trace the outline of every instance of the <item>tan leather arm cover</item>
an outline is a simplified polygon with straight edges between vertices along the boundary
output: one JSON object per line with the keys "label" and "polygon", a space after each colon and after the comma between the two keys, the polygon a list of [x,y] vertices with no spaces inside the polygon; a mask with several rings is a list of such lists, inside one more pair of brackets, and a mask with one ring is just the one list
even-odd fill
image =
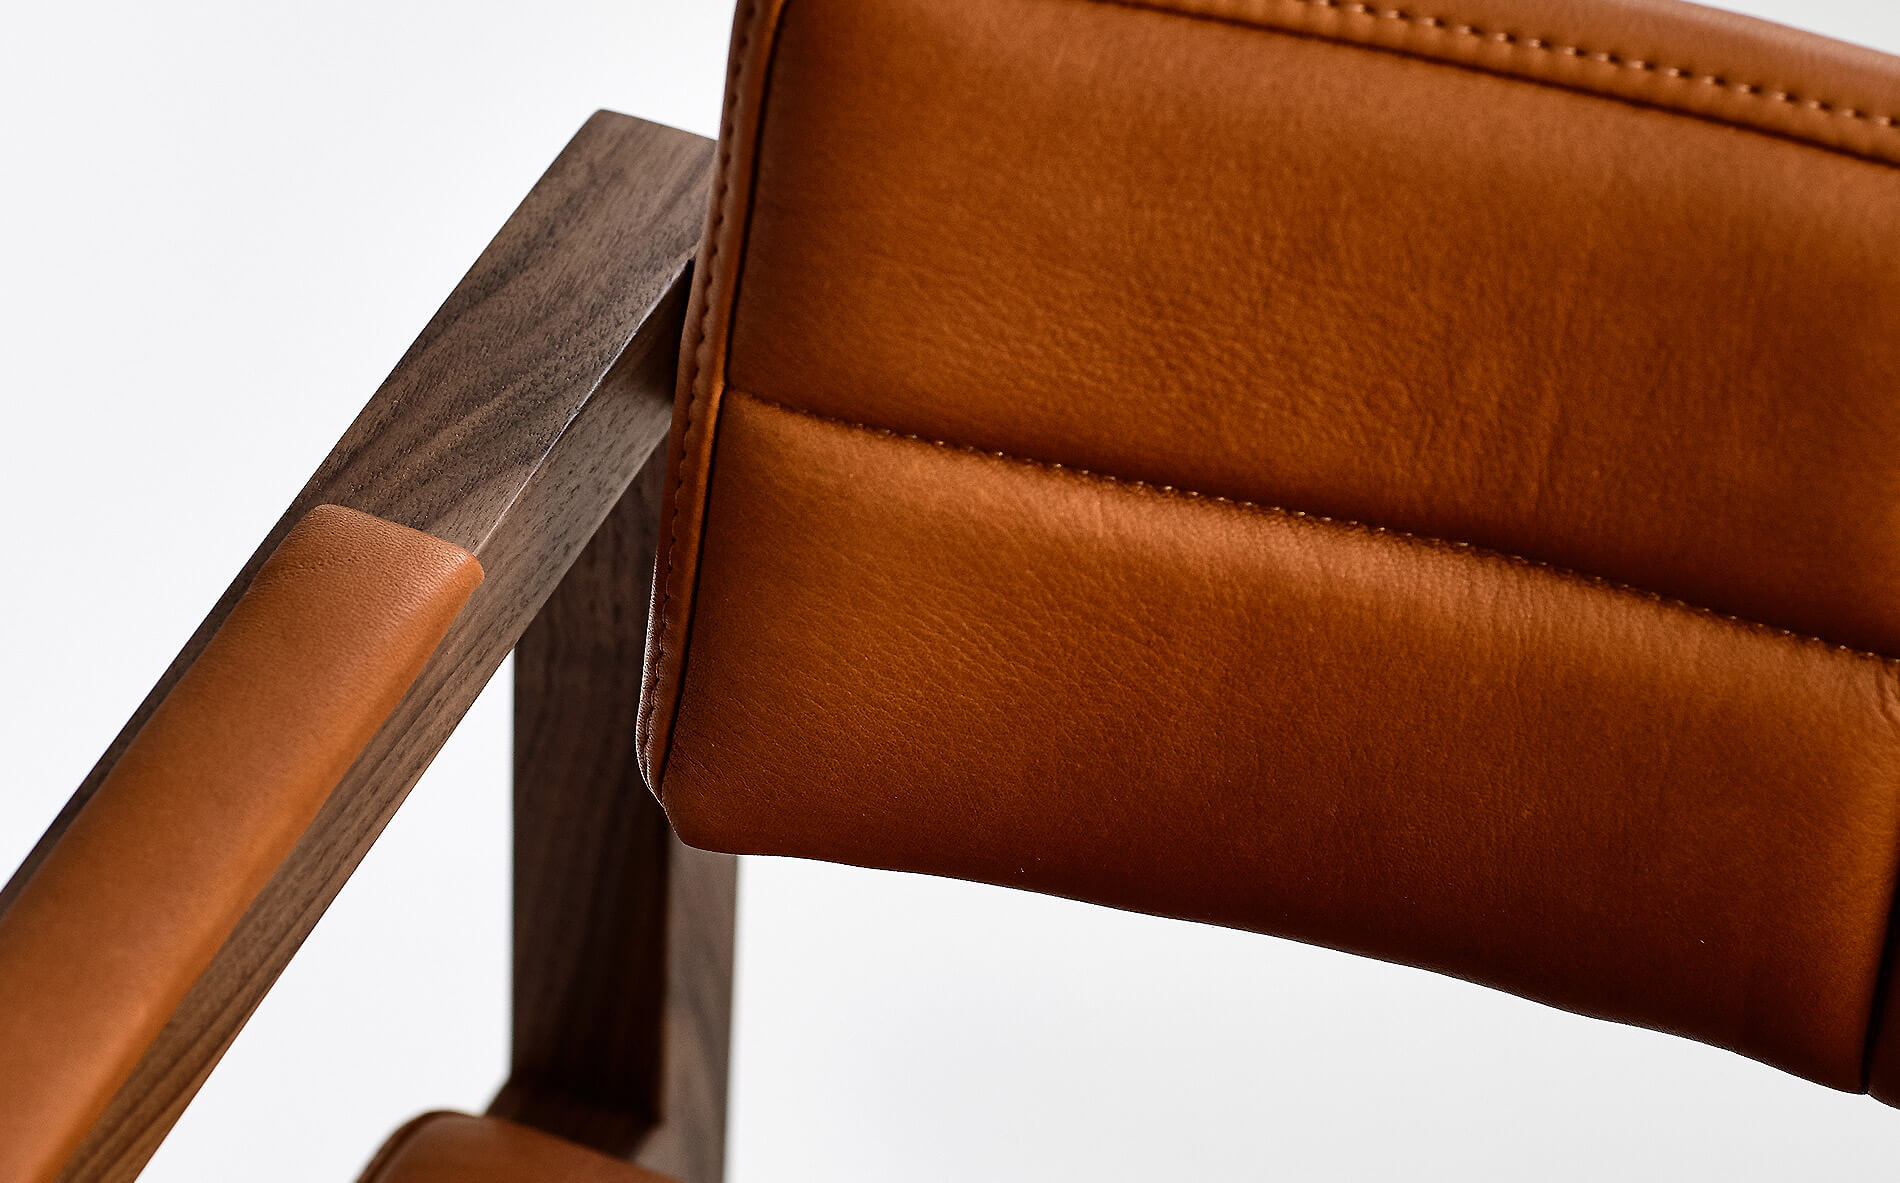
{"label": "tan leather arm cover", "polygon": [[311,510],[287,535],[198,658],[163,701],[0,922],[0,1183],[52,1180],[344,774],[414,680],[483,576],[476,558],[448,542],[353,510],[327,505]]}

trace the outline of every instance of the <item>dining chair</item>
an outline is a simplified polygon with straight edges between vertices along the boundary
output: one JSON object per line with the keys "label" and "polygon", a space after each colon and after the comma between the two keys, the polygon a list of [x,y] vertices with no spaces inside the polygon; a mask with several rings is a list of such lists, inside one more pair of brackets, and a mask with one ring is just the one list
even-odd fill
{"label": "dining chair", "polygon": [[581,128],[373,396],[0,895],[0,1183],[134,1178],[505,655],[516,653],[512,1072],[487,1113],[418,1116],[374,1155],[364,1183],[713,1183],[723,1172],[736,854],[785,855],[973,880],[1326,945],[1726,1048],[1826,1086],[1900,1105],[1893,915],[1900,823],[1900,62],[1870,51],[1669,0],[740,0],[719,142],[603,111]]}

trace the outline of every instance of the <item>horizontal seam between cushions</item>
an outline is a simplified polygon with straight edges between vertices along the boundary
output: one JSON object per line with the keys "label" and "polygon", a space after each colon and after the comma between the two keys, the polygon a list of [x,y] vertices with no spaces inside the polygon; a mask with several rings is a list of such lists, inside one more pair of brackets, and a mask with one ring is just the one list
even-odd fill
{"label": "horizontal seam between cushions", "polygon": [[[1302,7],[1416,26],[1518,51],[1590,62],[1694,85],[1701,85],[1767,103],[1785,105],[1798,110],[1864,124],[1889,132],[1900,131],[1900,116],[1876,113],[1836,101],[1805,96],[1763,84],[1730,82],[1722,73],[1701,71],[1482,26],[1455,18],[1426,15],[1347,0],[1287,0]],[[1415,48],[1386,46],[1344,30],[1332,31],[1285,28],[1257,14],[1166,0],[1086,0],[1098,4],[1220,22],[1258,30],[1311,37],[1495,73],[1480,62],[1463,62]],[[1612,98],[1575,81],[1532,71],[1531,80]],[[1817,147],[1840,151],[1842,146],[1786,132],[1777,132],[1744,123],[1743,128],[1765,134],[1788,135]],[[1673,105],[1659,98],[1639,100],[1670,111],[1699,118],[1719,118],[1709,113]]]}
{"label": "horizontal seam between cushions", "polygon": [[809,410],[727,386],[725,396],[745,399],[771,409],[835,426],[1034,469],[1162,497],[1219,504],[1256,514],[1335,527],[1371,535],[1388,537],[1434,549],[1492,558],[1602,590],[1639,597],[1669,608],[1725,622],[1768,635],[1879,664],[1891,671],[1900,671],[1900,659],[1723,612],[1644,588],[1539,560],[1453,539],[1446,539],[1353,520],[1106,473],[1074,465],[943,440]]}

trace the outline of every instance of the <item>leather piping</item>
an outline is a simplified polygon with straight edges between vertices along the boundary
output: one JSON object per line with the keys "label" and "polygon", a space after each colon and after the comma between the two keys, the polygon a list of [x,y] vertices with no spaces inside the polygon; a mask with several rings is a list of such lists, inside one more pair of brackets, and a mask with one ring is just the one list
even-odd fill
{"label": "leather piping", "polygon": [[[713,455],[709,441],[705,474],[694,491],[699,521],[692,565],[685,570],[693,591],[683,595],[685,620],[674,619],[672,584],[679,548],[679,497],[688,486],[692,428],[696,418],[708,434],[715,433],[723,381],[701,383],[714,317],[711,289],[719,281],[712,264],[740,219],[729,261],[749,235],[760,164],[759,144],[770,94],[770,78],[785,8],[797,0],[744,0],[736,18],[737,36],[728,70],[728,91],[720,135],[721,157],[701,276],[708,287],[682,383],[687,391],[676,481],[666,514],[667,558],[657,591],[655,654],[643,688],[639,735],[651,741],[662,682],[670,682],[669,732],[648,758],[650,790],[664,804],[664,776],[682,689]],[[1383,24],[1398,24],[1462,38],[1466,44],[1489,42],[1530,56],[1533,62],[1589,61],[1693,85],[1711,86],[1848,122],[1862,121],[1880,133],[1900,130],[1900,116],[1870,113],[1838,102],[1800,96],[1753,83],[1732,83],[1720,71],[1703,73],[1502,30],[1486,30],[1473,22],[1344,0],[1078,0],[1084,3],[1225,23],[1270,34],[1311,37],[1350,47],[1391,53],[1534,85],[1549,85],[1603,99],[1719,123],[1772,138],[1785,139],[1894,167],[1897,161],[1812,135],[1801,135],[1652,96],[1632,97],[1581,79],[1562,78],[1533,67],[1518,72],[1426,47],[1382,45],[1371,33]],[[769,46],[749,134],[751,151],[743,208],[728,220],[725,206],[731,191],[732,140],[737,131],[745,50],[755,36],[751,27],[762,3],[771,6],[756,37]],[[1223,2],[1237,9],[1276,4],[1300,13],[1359,18],[1359,29],[1321,29],[1293,20],[1272,21],[1265,13],[1215,11]],[[734,267],[719,315],[722,376],[732,356],[730,322],[739,298],[741,267]],[[661,671],[670,652],[679,653],[678,668],[669,679]],[[1840,647],[1884,661],[1881,655]],[[667,643],[677,630],[677,646]]]}
{"label": "leather piping", "polygon": [[[1848,103],[1804,95],[1760,83],[1731,81],[1725,73],[1663,63],[1503,29],[1489,28],[1459,18],[1428,15],[1347,0],[1264,0],[1265,5],[1275,4],[1444,33],[1470,43],[1498,45],[1538,62],[1560,58],[1585,61],[1694,86],[1702,86],[1770,104],[1784,105],[1822,117],[1863,123],[1884,131],[1900,131],[1900,115],[1867,111]],[[1521,74],[1424,47],[1386,45],[1348,30],[1321,30],[1243,10],[1264,6],[1261,0],[1084,0],[1088,2],[1205,20],[1389,52],[1438,63],[1465,67],[1502,77],[1545,84],[1718,122],[1853,155],[1865,155],[1822,138],[1790,135],[1783,131],[1657,99],[1635,99],[1573,79],[1560,78],[1531,66]],[[1871,157],[1885,164],[1894,162],[1882,157]]]}

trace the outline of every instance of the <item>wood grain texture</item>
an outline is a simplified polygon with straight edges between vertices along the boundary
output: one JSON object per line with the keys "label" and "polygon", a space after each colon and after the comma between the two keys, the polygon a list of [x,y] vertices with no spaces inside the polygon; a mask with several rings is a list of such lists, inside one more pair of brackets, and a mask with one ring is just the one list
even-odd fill
{"label": "wood grain texture", "polygon": [[734,924],[737,890],[737,860],[730,856],[689,848],[673,837],[668,842],[667,951],[662,1028],[659,1123],[649,1132],[634,1159],[638,1164],[686,1183],[717,1183],[723,1177],[731,1032],[731,1001],[734,972]]}
{"label": "wood grain texture", "polygon": [[313,825],[253,905],[64,1171],[65,1181],[130,1180],[138,1172],[568,567],[643,464],[665,440],[691,254],[701,230],[711,161],[710,140],[603,111],[583,126],[470,270],[261,545],[0,896],[0,910],[12,900],[158,703],[196,657],[262,562],[307,508],[329,501],[423,530],[475,552],[488,575],[398,709],[342,780]]}
{"label": "wood grain texture", "polygon": [[736,859],[682,847],[637,773],[634,730],[665,464],[657,452],[538,614],[517,648],[515,714],[515,868],[513,1041],[510,1078],[490,1111],[662,1171],[685,1183],[716,1183],[723,1175]]}

